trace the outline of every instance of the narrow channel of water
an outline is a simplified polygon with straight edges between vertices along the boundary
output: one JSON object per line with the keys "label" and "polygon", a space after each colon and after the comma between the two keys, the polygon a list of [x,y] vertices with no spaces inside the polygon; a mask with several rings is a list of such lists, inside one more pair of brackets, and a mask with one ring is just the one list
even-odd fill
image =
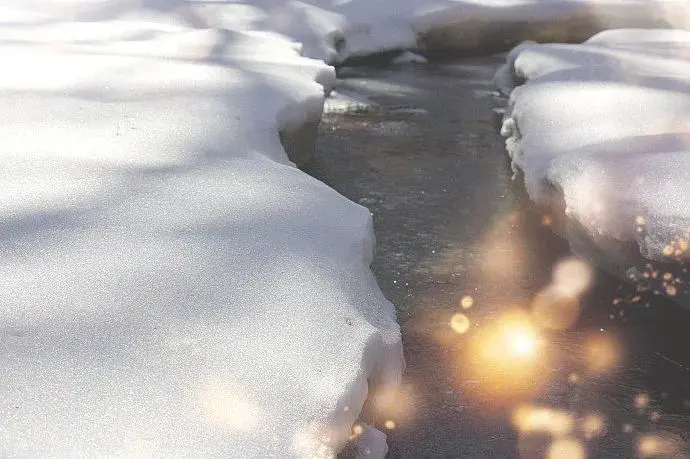
{"label": "narrow channel of water", "polygon": [[[371,210],[374,219],[378,250],[372,267],[386,296],[397,306],[408,367],[400,397],[392,404],[379,406],[374,396],[362,418],[389,434],[390,457],[487,458],[530,457],[575,457],[582,451],[589,457],[634,457],[646,448],[662,457],[687,457],[690,425],[690,312],[656,299],[639,298],[626,286],[602,273],[596,273],[593,288],[582,300],[583,312],[576,326],[566,331],[540,333],[541,346],[523,365],[516,361],[510,368],[478,368],[476,340],[508,311],[524,310],[550,281],[554,264],[570,255],[567,243],[552,233],[545,218],[525,198],[519,183],[511,182],[502,140],[495,130],[492,108],[497,104],[490,81],[502,58],[486,57],[419,67],[342,69],[340,89],[364,95],[381,108],[364,113],[327,115],[322,123],[316,157],[304,170]],[[460,334],[449,325],[457,313],[463,313]],[[522,421],[522,431],[515,426],[516,415]]]}

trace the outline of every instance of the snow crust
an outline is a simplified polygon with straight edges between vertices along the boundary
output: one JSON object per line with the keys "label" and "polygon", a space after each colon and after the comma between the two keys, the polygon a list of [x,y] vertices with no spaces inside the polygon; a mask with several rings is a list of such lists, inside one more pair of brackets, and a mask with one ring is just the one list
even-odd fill
{"label": "snow crust", "polygon": [[398,383],[404,363],[394,308],[383,296],[369,268],[374,242],[370,212],[295,168],[280,145],[278,133],[320,118],[325,92],[336,82],[333,67],[299,56],[300,45],[251,23],[263,17],[263,10],[246,5],[151,1],[144,4],[106,0],[98,2],[18,2],[6,4],[0,27],[0,118],[0,177],[0,457],[142,456],[171,457],[333,457],[347,440],[371,385],[385,391]]}
{"label": "snow crust", "polygon": [[[528,194],[537,203],[553,207],[557,194],[562,193],[566,213],[610,259],[623,258],[606,244],[611,240],[636,243],[641,257],[660,262],[675,263],[690,258],[686,245],[690,235],[690,95],[690,32],[683,30],[612,30],[603,32],[578,45],[554,44],[524,44],[508,55],[508,67],[500,70],[496,80],[507,90],[514,86],[502,130],[514,168],[522,172]],[[678,292],[670,288],[672,296]]]}

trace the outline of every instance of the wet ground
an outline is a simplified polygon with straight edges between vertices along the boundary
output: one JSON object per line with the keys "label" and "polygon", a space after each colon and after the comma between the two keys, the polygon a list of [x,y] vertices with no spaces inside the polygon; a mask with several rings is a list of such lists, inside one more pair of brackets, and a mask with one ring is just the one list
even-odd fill
{"label": "wet ground", "polygon": [[690,407],[690,313],[656,298],[641,297],[615,279],[597,271],[590,292],[581,300],[582,312],[576,326],[564,331],[539,331],[536,349],[526,349],[526,355],[511,357],[509,348],[497,361],[482,361],[484,341],[508,311],[519,323],[537,294],[550,283],[555,262],[570,256],[567,243],[553,234],[546,219],[524,197],[520,183],[511,181],[502,139],[496,132],[492,108],[501,103],[492,93],[491,79],[502,58],[486,57],[418,67],[344,69],[340,86],[369,97],[383,108],[373,113],[327,115],[322,123],[315,159],[304,170],[373,212],[378,249],[372,267],[386,296],[396,305],[408,364],[403,388],[394,403],[381,406],[374,397],[361,418],[387,433],[391,458],[628,457],[689,457]]}

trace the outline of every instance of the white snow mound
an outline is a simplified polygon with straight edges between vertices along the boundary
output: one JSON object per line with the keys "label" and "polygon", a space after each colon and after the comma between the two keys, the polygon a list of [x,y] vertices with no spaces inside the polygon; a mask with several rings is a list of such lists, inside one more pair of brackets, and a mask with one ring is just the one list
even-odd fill
{"label": "white snow mound", "polygon": [[[636,242],[641,256],[653,260],[672,263],[689,259],[688,244],[690,237],[690,183],[687,178],[690,171],[690,32],[682,30],[613,30],[600,33],[581,45],[525,45],[511,55],[513,82],[504,68],[497,78],[508,83],[506,88],[527,81],[512,91],[508,111],[502,129],[514,167],[522,171],[526,188],[531,198],[539,204],[552,205],[555,190],[562,192],[567,216],[578,223],[596,244],[606,241]],[[608,253],[613,259],[621,254]]]}
{"label": "white snow mound", "polygon": [[[0,457],[138,456],[177,457],[333,457],[347,440],[367,394],[368,383],[384,388],[397,385],[403,366],[400,334],[392,305],[383,297],[369,268],[374,242],[370,212],[293,167],[279,143],[278,132],[320,118],[326,89],[336,82],[333,68],[298,55],[299,46],[274,33],[251,31],[263,11],[246,5],[150,1],[145,9],[131,2],[15,2],[0,22],[0,88],[2,184],[0,195]],[[224,18],[234,18],[235,29],[223,25]]]}

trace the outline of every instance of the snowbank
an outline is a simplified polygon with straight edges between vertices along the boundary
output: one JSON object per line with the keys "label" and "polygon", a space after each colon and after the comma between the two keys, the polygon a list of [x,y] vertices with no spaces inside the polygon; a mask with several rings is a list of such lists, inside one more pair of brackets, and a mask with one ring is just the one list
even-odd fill
{"label": "snowbank", "polygon": [[0,118],[1,157],[0,222],[0,457],[136,456],[181,457],[332,457],[343,445],[367,395],[368,383],[383,388],[397,385],[404,363],[394,309],[381,293],[369,268],[374,241],[370,213],[294,167],[281,146],[278,132],[293,133],[320,118],[325,90],[335,83],[333,68],[299,55],[300,46],[272,33],[256,31],[265,11],[239,3],[146,2],[146,9],[129,2],[18,2],[3,7],[0,16]]}
{"label": "snowbank", "polygon": [[315,0],[293,1],[265,0],[261,23],[304,44],[305,55],[332,63],[342,63],[348,59],[397,50],[412,50],[426,54],[446,51],[485,52],[505,49],[523,40],[579,42],[602,30],[617,27],[690,27],[690,17],[686,0],[376,0]]}
{"label": "snowbank", "polygon": [[497,74],[497,81],[506,91],[526,80],[526,84],[511,90],[509,107],[502,128],[513,167],[523,174],[526,190],[534,201],[555,211],[563,207],[569,222],[566,230],[574,249],[619,274],[650,284],[650,288],[664,292],[690,307],[687,288],[681,281],[688,276],[682,265],[689,259],[690,219],[690,32],[679,30],[613,30],[600,33],[580,45],[548,44],[525,44],[508,55],[508,64]]}

